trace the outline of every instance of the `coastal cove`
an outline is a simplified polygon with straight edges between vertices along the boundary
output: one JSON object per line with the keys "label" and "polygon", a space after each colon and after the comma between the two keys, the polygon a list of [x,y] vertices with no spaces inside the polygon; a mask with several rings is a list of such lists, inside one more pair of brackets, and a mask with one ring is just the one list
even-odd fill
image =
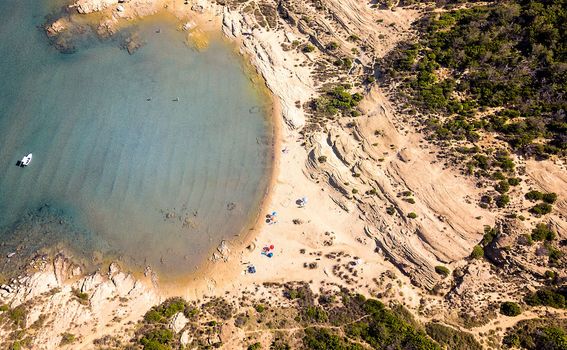
{"label": "coastal cove", "polygon": [[[3,21],[0,45],[3,58],[0,70],[6,87],[0,93],[0,136],[4,142],[0,154],[0,232],[2,257],[16,252],[12,260],[29,258],[39,251],[68,251],[90,270],[109,260],[117,260],[135,272],[142,272],[148,266],[164,280],[184,277],[197,270],[223,240],[231,241],[249,231],[265,198],[274,167],[274,127],[271,98],[232,45],[216,35],[208,35],[208,47],[198,50],[189,47],[177,20],[160,15],[131,23],[112,38],[103,40],[88,33],[75,38],[72,54],[63,54],[50,45],[42,29],[46,15],[56,10],[61,2],[8,1],[0,5]],[[135,36],[142,46],[130,55],[123,45],[124,40]],[[15,161],[33,151],[33,163],[27,168],[15,167]],[[10,259],[4,259],[1,268],[7,270],[15,268]]]}

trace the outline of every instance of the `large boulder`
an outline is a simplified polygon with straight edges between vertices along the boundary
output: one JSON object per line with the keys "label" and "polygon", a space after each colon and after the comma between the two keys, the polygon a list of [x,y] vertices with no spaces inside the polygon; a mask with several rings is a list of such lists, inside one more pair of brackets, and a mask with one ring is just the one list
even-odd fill
{"label": "large boulder", "polygon": [[169,325],[169,326],[175,333],[179,333],[186,325],[188,321],[188,320],[182,312],[178,312],[178,313],[174,315]]}

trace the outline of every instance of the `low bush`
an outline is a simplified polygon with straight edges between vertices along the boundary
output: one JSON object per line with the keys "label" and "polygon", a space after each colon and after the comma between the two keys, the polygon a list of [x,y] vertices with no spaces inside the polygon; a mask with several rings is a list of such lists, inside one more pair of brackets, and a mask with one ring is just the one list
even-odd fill
{"label": "low bush", "polygon": [[315,46],[314,46],[310,44],[305,44],[302,49],[303,52],[308,53],[313,52],[315,50]]}
{"label": "low bush", "polygon": [[529,200],[534,201],[542,200],[543,198],[543,193],[540,192],[535,190],[531,190],[533,191],[530,191],[525,194],[525,198]]}
{"label": "low bush", "polygon": [[150,331],[143,336],[140,340],[140,344],[144,346],[144,350],[169,350],[171,349],[170,345],[173,341],[174,337],[174,333],[169,329],[161,328]]}
{"label": "low bush", "polygon": [[437,274],[444,276],[442,277],[447,277],[450,273],[449,269],[447,267],[439,265],[440,266],[435,266],[435,270]]}
{"label": "low bush", "polygon": [[521,314],[521,312],[522,312],[520,307],[517,303],[509,301],[505,301],[507,302],[503,302],[500,306],[500,313],[507,316],[513,317]]}
{"label": "low bush", "polygon": [[506,207],[509,204],[510,200],[509,196],[505,194],[502,194],[496,198],[496,203],[497,207],[502,208]]}
{"label": "low bush", "polygon": [[447,349],[483,350],[481,344],[477,342],[473,335],[438,323],[431,322],[426,324],[425,328],[428,335]]}
{"label": "low bush", "polygon": [[260,343],[259,342],[255,342],[257,343],[252,344],[247,347],[247,350],[260,350],[262,347]]}
{"label": "low bush", "polygon": [[61,334],[62,338],[60,342],[60,346],[64,346],[70,344],[72,344],[76,339],[75,334],[67,333],[68,332]]}
{"label": "low bush", "polygon": [[552,211],[552,207],[550,204],[546,203],[539,203],[530,209],[531,214],[532,213],[538,215],[544,215],[549,213]]}
{"label": "low bush", "polygon": [[557,199],[557,194],[555,193],[545,193],[544,195],[543,193],[542,200],[545,202],[549,204],[554,204]]}
{"label": "low bush", "polygon": [[339,46],[340,45],[336,42],[331,42],[326,45],[326,49],[332,51],[336,50]]}
{"label": "low bush", "polygon": [[481,259],[484,255],[484,250],[480,245],[476,245],[473,249],[472,253],[471,253],[470,257],[474,259]]}
{"label": "low bush", "polygon": [[536,226],[532,231],[531,238],[536,241],[551,241],[555,239],[555,232],[552,231],[547,225],[543,223],[540,223],[536,225]]}

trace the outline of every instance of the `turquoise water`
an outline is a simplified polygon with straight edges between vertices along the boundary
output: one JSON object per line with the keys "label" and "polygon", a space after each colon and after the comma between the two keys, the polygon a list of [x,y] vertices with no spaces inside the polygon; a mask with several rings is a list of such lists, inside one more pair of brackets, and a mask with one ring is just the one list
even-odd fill
{"label": "turquoise water", "polygon": [[[267,114],[269,106],[253,81],[247,76],[240,60],[230,46],[220,40],[213,40],[207,50],[197,52],[185,46],[183,34],[167,23],[152,21],[127,30],[138,31],[145,45],[131,56],[121,48],[118,40],[101,40],[87,36],[78,41],[75,54],[63,54],[54,49],[38,26],[45,22],[45,16],[56,8],[51,4],[35,0],[2,0],[0,4],[0,171],[0,230],[2,261],[8,252],[18,249],[18,255],[31,254],[42,247],[63,246],[90,260],[95,252],[119,259],[141,269],[147,265],[159,272],[175,275],[191,272],[222,239],[229,239],[247,228],[255,214],[266,190],[271,166],[272,127]],[[15,166],[17,160],[33,151],[33,161],[27,169]]]}

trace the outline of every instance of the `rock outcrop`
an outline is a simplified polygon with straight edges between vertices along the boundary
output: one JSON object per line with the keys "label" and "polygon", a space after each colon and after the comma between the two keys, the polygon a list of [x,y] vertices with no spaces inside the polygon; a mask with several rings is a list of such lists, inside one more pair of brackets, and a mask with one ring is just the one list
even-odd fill
{"label": "rock outcrop", "polygon": [[[121,271],[117,264],[112,264],[107,275],[96,273],[82,277],[77,276],[76,265],[62,255],[58,255],[54,260],[41,271],[13,280],[11,284],[0,286],[0,304],[8,305],[11,309],[21,306],[25,309],[25,321],[19,327],[28,327],[39,320],[51,326],[38,329],[32,338],[30,346],[34,349],[57,349],[63,333],[70,333],[78,337],[89,337],[98,327],[105,327],[105,332],[110,333],[116,328],[116,332],[128,322],[137,322],[151,305],[159,303],[160,298],[154,290],[145,286],[141,281],[134,279],[132,275]],[[2,329],[0,333],[0,339],[8,339],[8,332],[12,330]],[[179,328],[184,320],[180,317],[175,324]]]}
{"label": "rock outcrop", "polygon": [[79,0],[72,6],[76,8],[79,13],[84,14],[92,13],[101,11],[111,6],[119,4],[119,0]]}

